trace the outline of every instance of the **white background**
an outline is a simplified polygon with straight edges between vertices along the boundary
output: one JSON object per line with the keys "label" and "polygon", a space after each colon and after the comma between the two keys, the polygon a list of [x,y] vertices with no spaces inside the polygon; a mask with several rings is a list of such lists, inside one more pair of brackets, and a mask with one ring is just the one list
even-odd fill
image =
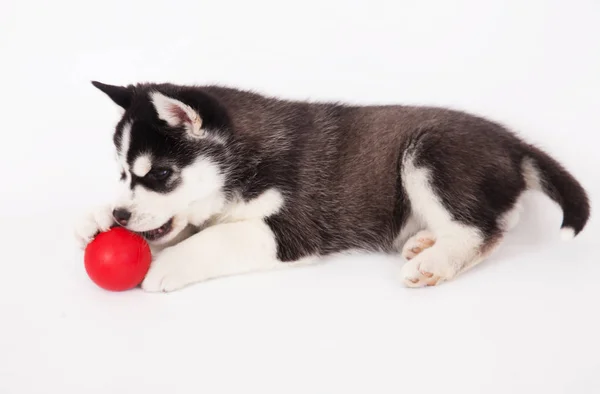
{"label": "white background", "polygon": [[0,243],[0,393],[423,393],[598,393],[600,368],[600,270],[599,223],[593,217],[584,233],[570,244],[559,241],[560,210],[543,195],[529,195],[523,220],[494,257],[457,280],[434,289],[408,290],[396,278],[401,259],[391,256],[364,256],[330,259],[326,265],[215,280],[171,294],[109,293],[96,288],[84,274],[81,255],[71,235],[74,216],[102,199],[118,176],[113,163],[111,133],[119,112],[112,102],[88,83],[91,78],[116,85],[142,81],[227,84],[291,98],[347,101],[355,103],[401,103],[447,105],[502,121],[561,160],[588,189],[593,203],[599,199],[600,9],[599,1],[329,1],[265,1],[103,2],[1,0],[0,7]]}

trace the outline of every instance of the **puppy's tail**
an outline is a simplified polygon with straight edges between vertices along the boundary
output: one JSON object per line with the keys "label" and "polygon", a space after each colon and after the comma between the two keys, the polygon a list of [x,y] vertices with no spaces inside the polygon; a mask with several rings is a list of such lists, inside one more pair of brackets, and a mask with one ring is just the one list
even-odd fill
{"label": "puppy's tail", "polygon": [[590,215],[590,208],[588,196],[583,188],[577,180],[559,163],[543,151],[533,146],[528,146],[526,156],[523,165],[524,176],[528,189],[535,189],[543,192],[561,206],[563,213],[563,221],[561,227],[561,237],[566,240],[572,239],[584,229]]}

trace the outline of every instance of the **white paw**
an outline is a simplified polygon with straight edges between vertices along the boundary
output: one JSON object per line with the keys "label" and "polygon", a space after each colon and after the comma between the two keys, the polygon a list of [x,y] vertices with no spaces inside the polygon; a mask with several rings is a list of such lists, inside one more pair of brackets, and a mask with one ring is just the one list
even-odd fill
{"label": "white paw", "polygon": [[197,280],[193,272],[191,272],[191,266],[193,266],[193,257],[181,250],[180,245],[176,245],[165,249],[157,255],[141,285],[142,289],[149,292],[171,292],[182,288]]}
{"label": "white paw", "polygon": [[435,236],[431,232],[427,230],[423,230],[418,232],[417,234],[409,238],[404,245],[402,251],[402,255],[406,260],[410,260],[426,249],[429,248],[435,244]]}
{"label": "white paw", "polygon": [[108,231],[114,223],[114,220],[112,214],[112,209],[107,205],[101,206],[94,209],[82,216],[75,224],[75,236],[81,248],[85,248],[87,245],[99,232]]}
{"label": "white paw", "polygon": [[450,279],[455,275],[455,271],[446,257],[440,256],[436,253],[423,253],[405,263],[401,269],[401,277],[405,285],[409,287],[414,287],[433,286]]}

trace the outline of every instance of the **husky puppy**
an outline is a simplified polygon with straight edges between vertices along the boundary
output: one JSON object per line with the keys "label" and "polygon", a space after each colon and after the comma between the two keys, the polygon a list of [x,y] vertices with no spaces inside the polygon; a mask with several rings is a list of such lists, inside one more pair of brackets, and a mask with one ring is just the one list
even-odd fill
{"label": "husky puppy", "polygon": [[519,197],[528,189],[540,190],[562,207],[562,237],[572,238],[583,230],[591,211],[585,190],[563,166],[539,149],[523,141],[501,125],[473,115],[442,108],[405,106],[359,106],[282,100],[232,88],[148,83],[126,86],[92,83],[125,110],[113,134],[120,170],[120,192],[114,201],[89,213],[77,226],[77,236],[84,246],[99,232],[118,224],[145,237],[156,251],[151,268],[141,286],[144,290],[168,292],[212,278],[299,264],[318,257],[351,250],[396,253],[408,260],[401,269],[401,280],[409,287],[431,286],[454,278],[488,257],[519,218]]}

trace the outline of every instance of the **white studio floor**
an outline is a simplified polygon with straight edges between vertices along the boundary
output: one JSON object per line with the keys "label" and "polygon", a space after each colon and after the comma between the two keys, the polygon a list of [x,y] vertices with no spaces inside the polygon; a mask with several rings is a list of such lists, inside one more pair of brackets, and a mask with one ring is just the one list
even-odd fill
{"label": "white studio floor", "polygon": [[[541,393],[600,393],[600,224],[596,214],[600,193],[600,135],[598,116],[600,81],[600,4],[596,1],[474,1],[304,1],[301,7],[269,0],[161,3],[107,1],[93,10],[68,0],[54,2],[6,0],[0,7],[0,113],[1,117],[0,262],[0,394],[243,393],[451,393],[472,394]],[[592,218],[582,235],[569,243],[559,240],[560,212],[552,202],[537,193],[527,197],[521,222],[492,258],[454,281],[438,287],[417,290],[404,288],[396,276],[402,261],[395,256],[353,256],[330,258],[321,265],[207,281],[173,294],[111,293],[99,289],[87,279],[72,233],[74,215],[104,199],[118,175],[114,167],[111,134],[118,112],[110,101],[89,84],[91,78],[116,85],[149,80],[185,83],[222,83],[295,99],[336,100],[363,103],[395,103],[447,105],[490,117],[509,126],[559,159],[588,189],[592,203]]]}
{"label": "white studio floor", "polygon": [[459,279],[436,288],[411,290],[401,287],[395,276],[400,261],[395,258],[357,256],[333,259],[322,265],[211,281],[171,294],[147,294],[137,290],[124,293],[107,293],[95,287],[84,274],[81,252],[76,251],[70,236],[55,228],[61,217],[48,214],[48,224],[32,232],[32,221],[14,226],[7,254],[15,259],[2,265],[4,281],[0,299],[3,321],[0,343],[0,393],[39,393],[57,390],[72,393],[178,392],[238,393],[242,392],[285,393],[395,393],[403,390],[419,392],[505,393],[509,392],[592,393],[600,389],[597,376],[600,369],[598,333],[600,329],[598,314],[600,263],[597,243],[589,237],[562,244],[554,232],[536,229],[534,214],[529,213],[496,256]]}

